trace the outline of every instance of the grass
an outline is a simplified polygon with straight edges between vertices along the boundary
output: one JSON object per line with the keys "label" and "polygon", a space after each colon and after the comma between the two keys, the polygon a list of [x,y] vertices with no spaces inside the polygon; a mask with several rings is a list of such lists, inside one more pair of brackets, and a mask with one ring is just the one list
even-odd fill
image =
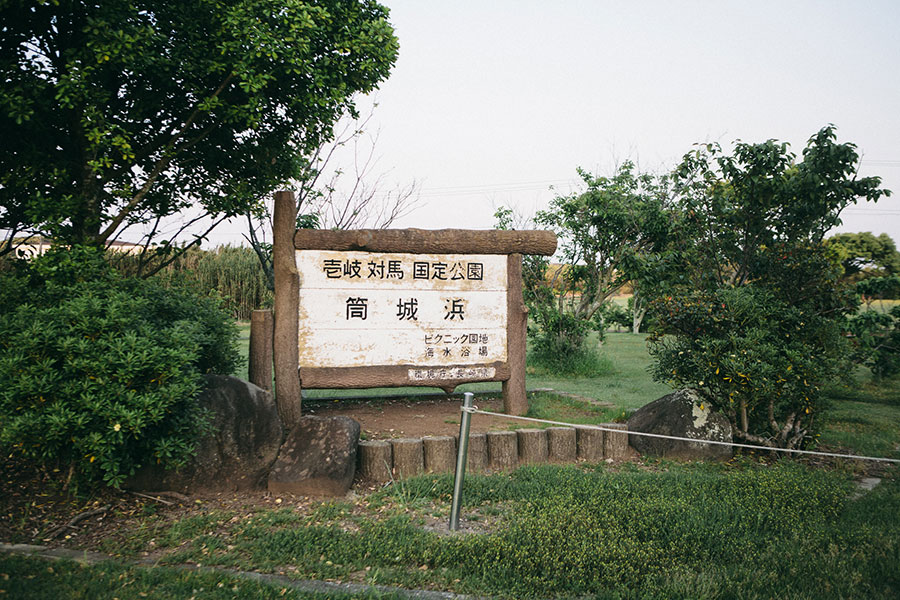
{"label": "grass", "polygon": [[[854,498],[851,477],[843,471],[824,471],[786,460],[770,465],[740,460],[727,464],[650,463],[651,469],[628,468],[617,473],[601,468],[543,466],[522,468],[512,473],[470,477],[465,484],[463,521],[488,524],[481,533],[447,536],[426,528],[437,519],[447,519],[452,476],[418,477],[353,502],[327,502],[304,514],[287,509],[264,511],[236,519],[216,518],[218,527],[205,530],[196,523],[164,525],[155,540],[165,540],[171,550],[161,560],[168,565],[192,563],[266,572],[284,572],[296,579],[327,579],[445,590],[506,598],[589,597],[606,598],[895,598],[900,591],[900,481],[896,471],[872,492]],[[83,598],[101,590],[123,597],[138,597],[133,591],[151,591],[158,597],[200,587],[211,592],[206,597],[249,597],[244,594],[225,595],[235,586],[246,584],[228,576],[106,565],[83,569],[66,564],[63,574],[44,575],[45,563],[7,559],[0,567],[14,582],[31,573],[41,580],[41,597],[49,597],[68,586],[85,590]],[[123,580],[135,586],[120,596]],[[263,590],[253,597],[271,597]]]}
{"label": "grass", "polygon": [[[526,379],[529,388],[549,388],[570,393],[615,405],[618,411],[635,409],[670,392],[670,387],[652,381],[647,370],[650,365],[650,358],[647,352],[645,334],[634,335],[629,333],[607,333],[605,342],[599,349],[611,363],[609,373],[598,377],[588,378],[571,378],[543,376],[528,372]],[[591,335],[590,343],[598,344],[595,333]]]}
{"label": "grass", "polygon": [[249,351],[250,329],[250,322],[239,321],[237,324],[239,334],[238,343],[238,348],[241,358],[241,362],[237,372],[232,374],[243,379],[248,379],[248,363]]}
{"label": "grass", "polygon": [[214,572],[197,571],[166,567],[127,566],[111,561],[95,565],[89,565],[68,561],[55,561],[51,563],[44,560],[19,556],[0,556],[0,596],[9,600],[42,598],[83,599],[116,598],[123,600],[190,598],[197,600],[255,599],[264,600],[314,600],[364,598],[377,598],[387,600],[390,596],[371,594],[353,595],[302,592],[287,586],[251,580],[233,575]]}
{"label": "grass", "polygon": [[[7,597],[85,597],[308,598],[295,590],[248,582],[228,574],[177,570],[175,566],[199,563],[233,569],[285,574],[296,579],[323,579],[435,589],[505,598],[847,598],[900,598],[900,469],[892,465],[878,471],[883,480],[873,491],[857,493],[858,464],[852,463],[825,470],[787,459],[768,464],[739,458],[726,464],[683,464],[648,459],[639,464],[524,467],[510,473],[466,477],[462,520],[478,529],[465,535],[445,535],[434,530],[449,519],[452,476],[425,476],[401,481],[376,493],[316,504],[310,509],[283,508],[203,512],[174,521],[148,512],[130,529],[129,543],[102,549],[132,558],[152,550],[165,566],[153,569],[110,563],[88,567],[0,556],[0,587]],[[528,387],[553,387],[571,395],[535,394],[530,414],[561,420],[606,422],[669,391],[650,381],[644,337],[610,333],[601,349],[613,367],[609,374],[585,379],[549,378],[533,372],[528,374]],[[820,443],[870,455],[900,458],[900,386],[896,380],[876,382],[860,377],[857,385],[827,390],[833,407],[825,416]]]}
{"label": "grass", "polygon": [[819,441],[829,446],[851,448],[862,455],[900,458],[900,380],[874,381],[865,369],[860,369],[853,385],[835,385],[825,391],[831,405],[824,416],[825,424]]}

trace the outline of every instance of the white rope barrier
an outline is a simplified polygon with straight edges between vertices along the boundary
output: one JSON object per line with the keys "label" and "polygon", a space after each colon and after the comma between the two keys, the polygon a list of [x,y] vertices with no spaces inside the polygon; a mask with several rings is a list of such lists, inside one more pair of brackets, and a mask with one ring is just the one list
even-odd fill
{"label": "white rope barrier", "polygon": [[862,460],[900,464],[900,459],[896,459],[824,452],[806,450],[771,447],[731,442],[690,438],[644,432],[638,432],[595,425],[577,424],[498,413],[481,410],[476,406],[468,407],[462,406],[461,410],[465,412],[525,421],[585,429],[592,429],[614,433],[658,438],[703,444],[719,445],[765,451],[789,453]]}

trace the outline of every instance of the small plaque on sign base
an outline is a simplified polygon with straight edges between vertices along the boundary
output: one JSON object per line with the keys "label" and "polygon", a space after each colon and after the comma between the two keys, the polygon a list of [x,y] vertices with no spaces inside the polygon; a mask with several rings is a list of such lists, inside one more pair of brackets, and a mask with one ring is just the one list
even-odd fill
{"label": "small plaque on sign base", "polygon": [[415,368],[409,369],[408,376],[410,381],[427,381],[431,380],[436,381],[461,380],[492,380],[496,375],[496,369],[492,367],[463,367],[450,369],[436,368]]}

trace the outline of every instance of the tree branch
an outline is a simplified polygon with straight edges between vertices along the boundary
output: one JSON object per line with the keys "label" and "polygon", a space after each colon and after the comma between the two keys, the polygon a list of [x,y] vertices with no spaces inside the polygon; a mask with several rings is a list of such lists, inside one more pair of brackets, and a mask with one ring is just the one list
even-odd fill
{"label": "tree branch", "polygon": [[[118,213],[112,220],[105,230],[99,234],[97,242],[102,243],[120,226],[122,222],[147,195],[159,176],[170,163],[173,157],[179,150],[173,151],[177,142],[185,133],[202,112],[198,104],[179,130],[174,133],[163,149],[162,155],[158,160],[145,182],[138,191],[125,206]],[[200,135],[187,142],[183,149],[191,147],[207,136],[219,124],[214,124],[202,131]],[[210,99],[218,97],[230,83],[234,75],[233,72],[227,75],[218,88],[210,97]]]}

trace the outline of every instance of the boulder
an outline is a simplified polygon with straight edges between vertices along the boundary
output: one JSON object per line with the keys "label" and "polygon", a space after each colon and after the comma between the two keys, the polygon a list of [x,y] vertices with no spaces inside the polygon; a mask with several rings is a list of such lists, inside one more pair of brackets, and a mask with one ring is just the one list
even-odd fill
{"label": "boulder", "polygon": [[156,465],[149,465],[141,469],[125,483],[125,488],[137,491],[175,491],[187,493],[265,489],[268,472],[277,457],[283,434],[276,405],[271,393],[243,380],[230,376],[206,375],[206,388],[198,398],[198,402],[210,412],[212,421],[209,433],[201,438],[190,462],[178,470],[167,471]]}
{"label": "boulder", "polygon": [[[627,422],[628,431],[652,433],[695,439],[732,442],[731,426],[724,415],[712,411],[709,406],[704,404],[695,391],[688,389],[682,389],[648,404],[634,412]],[[630,445],[641,454],[669,458],[704,460],[716,460],[732,458],[733,452],[730,446],[630,435],[629,440]]]}
{"label": "boulder", "polygon": [[310,496],[340,496],[346,494],[352,483],[355,472],[360,429],[359,423],[345,416],[329,417],[305,416],[289,431],[278,457],[269,474],[268,490],[273,493],[287,493]]}

